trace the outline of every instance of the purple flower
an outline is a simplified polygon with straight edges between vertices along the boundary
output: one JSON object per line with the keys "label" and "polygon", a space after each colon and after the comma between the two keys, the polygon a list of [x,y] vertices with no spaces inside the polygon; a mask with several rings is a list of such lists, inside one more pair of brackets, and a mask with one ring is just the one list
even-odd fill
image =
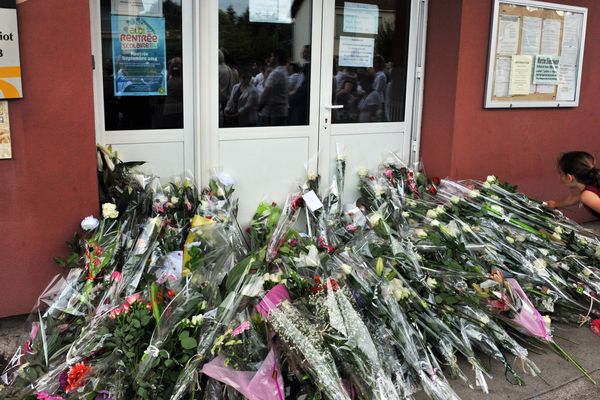
{"label": "purple flower", "polygon": [[113,398],[111,396],[109,391],[105,390],[102,390],[98,392],[96,397],[95,400],[113,400]]}
{"label": "purple flower", "polygon": [[63,370],[59,376],[59,382],[60,388],[64,391],[65,391],[68,385],[68,372],[67,370]]}

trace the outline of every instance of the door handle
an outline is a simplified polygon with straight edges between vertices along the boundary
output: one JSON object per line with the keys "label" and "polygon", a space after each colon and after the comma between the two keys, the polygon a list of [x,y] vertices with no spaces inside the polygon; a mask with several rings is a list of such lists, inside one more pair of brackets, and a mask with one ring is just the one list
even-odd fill
{"label": "door handle", "polygon": [[344,108],[344,105],[326,105],[325,108],[328,109],[340,109]]}

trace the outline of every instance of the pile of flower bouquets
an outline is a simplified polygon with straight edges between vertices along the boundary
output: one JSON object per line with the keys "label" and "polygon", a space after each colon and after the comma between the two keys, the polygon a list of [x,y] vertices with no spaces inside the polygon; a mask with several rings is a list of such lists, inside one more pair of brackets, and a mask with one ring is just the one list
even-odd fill
{"label": "pile of flower bouquets", "polygon": [[491,176],[484,182],[428,179],[424,174],[391,160],[372,172],[360,172],[359,199],[344,199],[345,157],[339,156],[328,188],[319,186],[320,176],[308,172],[306,182],[282,204],[260,203],[249,225],[238,224],[233,178],[218,172],[200,193],[188,177],[165,184],[131,170],[120,171],[118,191],[108,187],[104,194],[127,193],[127,198],[105,198],[101,219],[90,215],[81,221],[82,230],[70,244],[73,254],[57,261],[66,269],[44,291],[32,315],[31,333],[6,366],[0,378],[0,398],[13,399],[334,399],[408,399],[421,390],[432,400],[458,399],[448,380],[458,380],[486,394],[490,358],[502,364],[511,383],[524,384],[526,376],[541,372],[528,356],[528,350],[552,350],[592,380],[585,368],[553,339],[553,322],[599,327],[597,294],[600,290],[600,242],[591,232]]}

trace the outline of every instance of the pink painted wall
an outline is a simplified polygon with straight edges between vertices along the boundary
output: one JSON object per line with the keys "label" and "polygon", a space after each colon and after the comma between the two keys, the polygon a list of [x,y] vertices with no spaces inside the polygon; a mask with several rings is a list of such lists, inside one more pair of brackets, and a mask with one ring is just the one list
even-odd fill
{"label": "pink painted wall", "polygon": [[[422,138],[422,155],[428,174],[458,178],[483,178],[491,174],[518,185],[521,191],[540,199],[558,198],[568,194],[556,174],[556,159],[561,152],[582,149],[596,155],[600,162],[600,115],[597,95],[600,91],[600,44],[600,3],[596,0],[557,0],[553,2],[588,8],[588,20],[579,107],[565,109],[547,108],[517,109],[483,109],[486,80],[492,1],[470,0],[430,0]],[[579,219],[589,219],[587,215],[576,211],[575,216]]]}
{"label": "pink painted wall", "polygon": [[8,101],[11,121],[13,160],[0,160],[0,278],[0,317],[28,313],[52,277],[61,270],[53,264],[52,256],[64,256],[67,251],[64,243],[77,229],[82,216],[97,213],[97,191],[95,169],[95,145],[89,15],[88,1],[80,0],[29,0],[17,6],[19,29],[24,98]]}

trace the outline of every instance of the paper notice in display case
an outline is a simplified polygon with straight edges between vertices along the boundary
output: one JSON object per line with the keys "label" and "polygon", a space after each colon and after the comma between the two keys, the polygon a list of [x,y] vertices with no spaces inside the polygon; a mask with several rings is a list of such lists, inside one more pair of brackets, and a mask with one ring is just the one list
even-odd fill
{"label": "paper notice in display case", "polygon": [[0,2],[0,99],[14,99],[23,97],[22,88],[19,48],[16,2],[15,0],[4,0]]}
{"label": "paper notice in display case", "polygon": [[379,16],[379,9],[377,5],[371,4],[356,3],[350,2],[345,2],[344,5],[343,31],[347,33],[353,33],[376,34],[378,33]]}
{"label": "paper notice in display case", "polygon": [[507,97],[509,92],[511,61],[511,57],[499,57],[496,62],[496,66],[494,88],[494,96],[499,97]]}
{"label": "paper notice in display case", "polygon": [[9,120],[8,105],[8,101],[0,101],[0,159],[8,159],[12,158],[12,152]]}
{"label": "paper notice in display case", "polygon": [[509,91],[509,96],[520,95],[528,95],[530,90],[532,71],[532,57],[528,55],[516,55],[511,58],[511,65]]}
{"label": "paper notice in display case", "polygon": [[498,40],[498,54],[509,55],[517,54],[519,35],[520,17],[508,15],[501,15],[499,19]]}
{"label": "paper notice in display case", "polygon": [[375,42],[373,38],[365,38],[340,36],[339,41],[339,66],[360,67],[365,67],[369,68],[373,66],[374,46]]}
{"label": "paper notice in display case", "polygon": [[162,17],[163,13],[162,0],[112,0],[111,5],[111,14],[114,15],[142,16],[151,17]]}
{"label": "paper notice in display case", "polygon": [[533,79],[533,84],[552,85],[557,85],[559,82],[560,57],[554,56],[537,55],[535,57]]}
{"label": "paper notice in display case", "polygon": [[559,55],[560,41],[561,21],[553,19],[546,19],[543,21],[541,51],[541,54],[548,55]]}
{"label": "paper notice in display case", "polygon": [[292,4],[292,0],[249,0],[249,18],[250,22],[261,23],[275,23],[290,24],[293,22],[291,12]]}

